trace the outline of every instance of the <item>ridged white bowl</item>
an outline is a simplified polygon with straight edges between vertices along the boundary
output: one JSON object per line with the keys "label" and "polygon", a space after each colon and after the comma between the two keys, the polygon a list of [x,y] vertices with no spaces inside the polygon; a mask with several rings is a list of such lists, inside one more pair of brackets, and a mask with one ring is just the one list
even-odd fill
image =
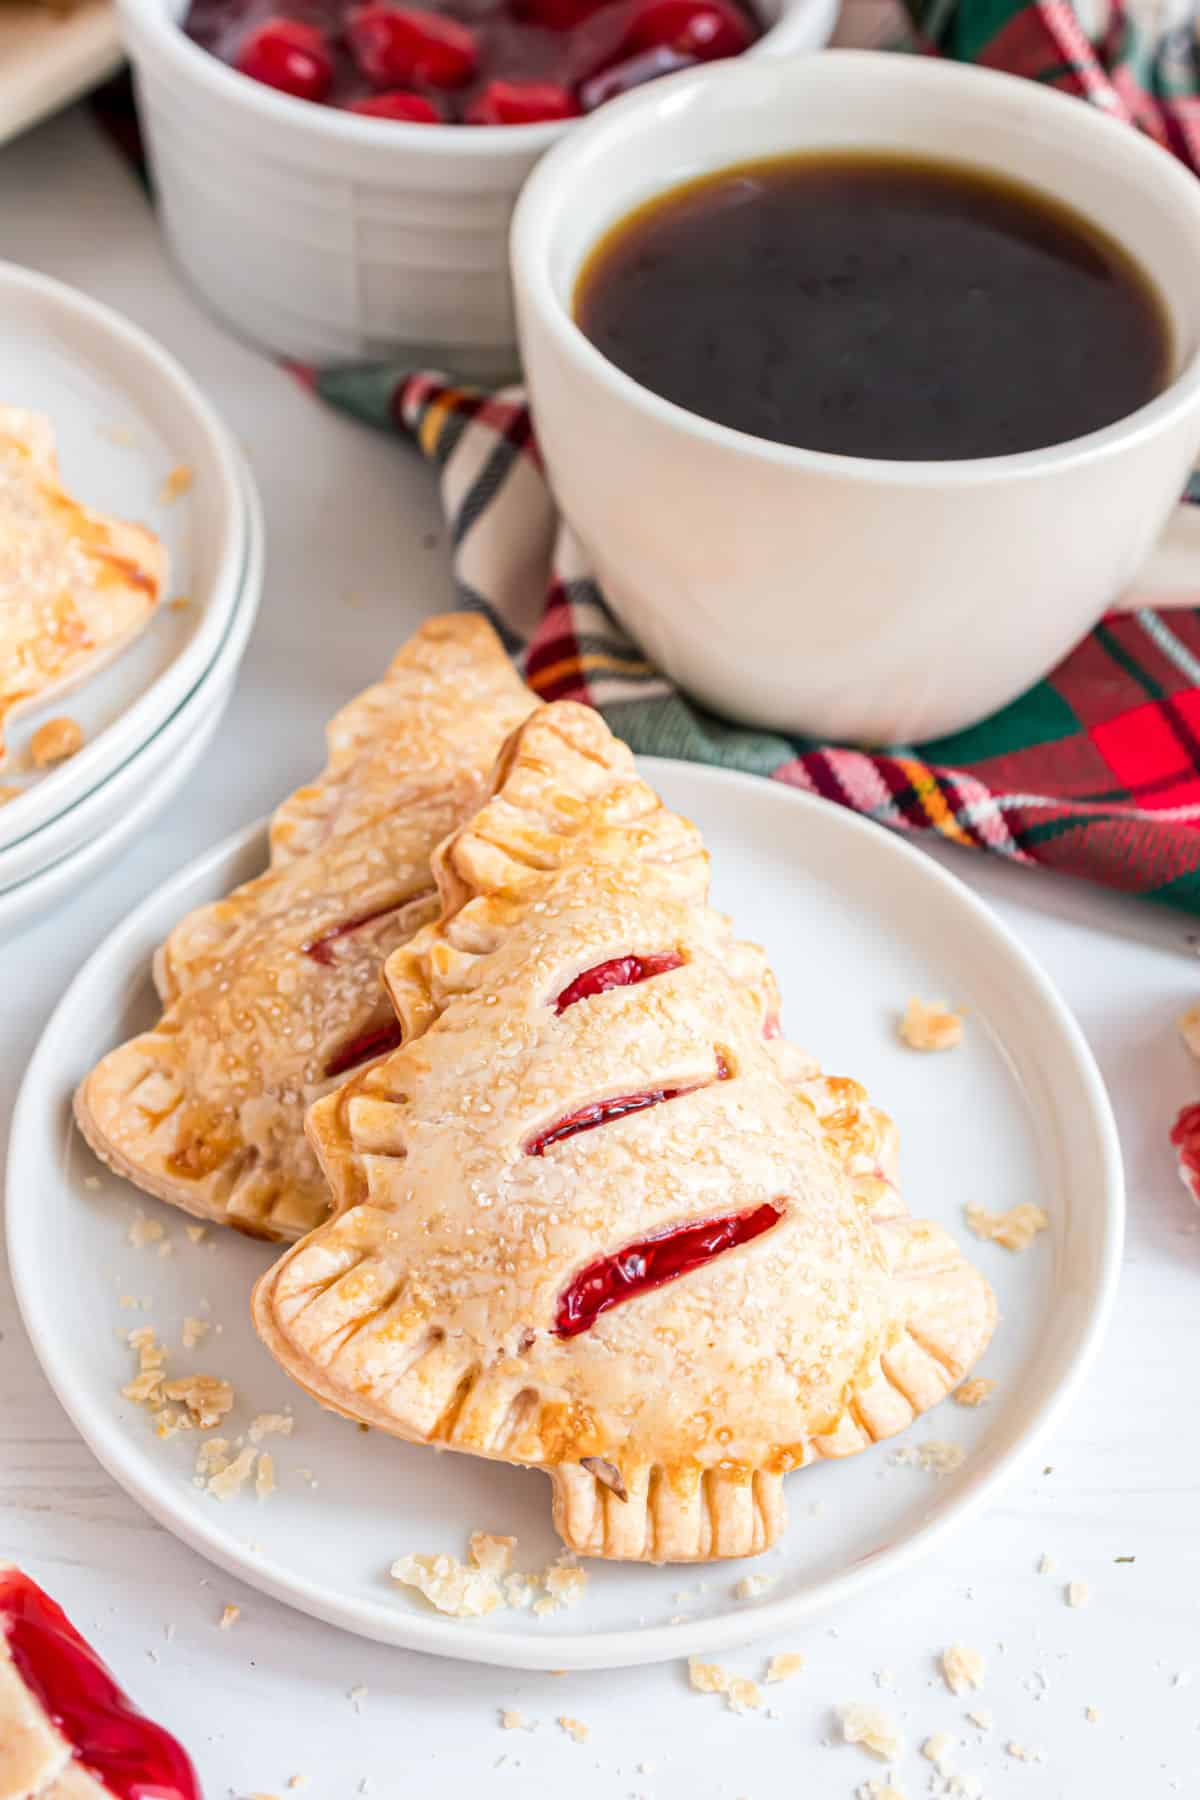
{"label": "ridged white bowl", "polygon": [[[373,119],[293,99],[244,77],[192,42],[178,26],[187,0],[118,0],[122,33],[135,73],[141,115],[168,240],[179,265],[208,304],[236,331],[277,354],[325,365],[401,353],[482,379],[511,373],[517,360],[506,248],[510,218],[520,187],[537,160],[571,125],[555,122],[513,127],[425,126]],[[823,46],[832,30],[838,0],[763,0],[762,11],[776,21],[748,54],[793,54]]]}

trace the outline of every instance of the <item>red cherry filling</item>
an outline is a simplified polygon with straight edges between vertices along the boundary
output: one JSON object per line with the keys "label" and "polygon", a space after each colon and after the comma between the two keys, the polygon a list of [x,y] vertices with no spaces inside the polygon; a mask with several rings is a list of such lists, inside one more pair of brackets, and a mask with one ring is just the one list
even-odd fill
{"label": "red cherry filling", "polygon": [[324,1075],[328,1080],[341,1075],[363,1063],[399,1047],[403,1034],[399,1023],[394,1020],[373,1029],[362,1032],[336,1051],[325,1066]]}
{"label": "red cherry filling", "polygon": [[556,1013],[560,1015],[575,1003],[614,988],[632,985],[682,966],[684,959],[678,952],[670,951],[641,956],[633,955],[610,959],[581,972],[562,990],[556,1002]]}
{"label": "red cherry filling", "polygon": [[528,1155],[540,1156],[552,1145],[585,1131],[695,1091],[695,1085],[685,1087],[652,1089],[590,1103],[567,1115],[526,1142],[525,1150]]}
{"label": "red cherry filling", "polygon": [[1200,1202],[1200,1103],[1187,1106],[1180,1111],[1170,1132],[1170,1142],[1177,1148],[1180,1173],[1193,1198]]}
{"label": "red cherry filling", "polygon": [[197,1778],[185,1751],[166,1731],[143,1716],[122,1693],[106,1668],[54,1601],[18,1570],[6,1570],[0,1577],[0,1627],[18,1675],[74,1749],[75,1760],[118,1800],[202,1800]]}
{"label": "red cherry filling", "polygon": [[443,123],[443,116],[431,100],[418,94],[398,90],[366,97],[352,102],[344,109],[356,114],[404,122],[423,123]]}
{"label": "red cherry filling", "polygon": [[360,915],[331,928],[302,946],[303,952],[318,963],[327,966],[334,963],[333,945],[340,939],[399,910],[412,902],[404,901],[379,908],[364,915]]}
{"label": "red cherry filling", "polygon": [[[573,1136],[629,1115],[700,1090],[711,1084],[707,1079],[679,1086],[649,1089],[588,1103],[560,1119],[528,1140],[524,1146],[526,1154],[540,1156],[551,1146]],[[717,1051],[715,1079],[720,1082],[729,1079],[732,1072],[724,1054]]]}
{"label": "red cherry filling", "polygon": [[478,48],[474,31],[454,20],[422,9],[389,5],[383,0],[373,0],[347,15],[347,36],[353,53],[364,74],[379,85],[402,86],[422,85],[448,89],[460,88],[470,81],[478,65]]}
{"label": "red cherry filling", "polygon": [[618,1304],[693,1271],[710,1260],[767,1232],[782,1216],[782,1209],[769,1202],[756,1208],[696,1224],[681,1225],[625,1247],[582,1268],[560,1296],[555,1319],[555,1332],[562,1337],[574,1336],[588,1329],[600,1314]]}
{"label": "red cherry filling", "polygon": [[468,104],[465,116],[467,124],[486,125],[507,125],[526,124],[573,117],[579,112],[579,106],[567,89],[554,82],[516,82],[492,80]]}
{"label": "red cherry filling", "polygon": [[298,98],[319,102],[327,92],[333,79],[333,66],[325,38],[316,27],[280,15],[268,19],[244,39],[237,55],[236,66],[244,75]]}

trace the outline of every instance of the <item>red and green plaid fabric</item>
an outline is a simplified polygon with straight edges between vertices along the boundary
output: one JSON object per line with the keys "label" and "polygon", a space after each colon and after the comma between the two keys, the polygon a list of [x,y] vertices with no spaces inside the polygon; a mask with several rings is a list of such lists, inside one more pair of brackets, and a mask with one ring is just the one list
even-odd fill
{"label": "red and green plaid fabric", "polygon": [[[541,696],[589,701],[636,750],[736,767],[795,785],[898,829],[935,832],[945,840],[1200,911],[1200,611],[1142,611],[1105,621],[1046,679],[974,729],[915,746],[893,746],[873,753],[743,728],[703,712],[652,668],[614,616],[557,516],[543,475],[529,414],[519,389],[490,394],[458,386],[440,374],[379,367],[303,374],[327,401],[369,422],[402,433],[439,467],[461,603],[487,613]],[[909,0],[915,48],[1002,69],[1073,92],[1159,140],[1200,173],[1200,56],[1194,23],[1178,25],[1152,41],[1118,0],[1032,0]],[[119,104],[105,120],[120,136],[128,122]]]}

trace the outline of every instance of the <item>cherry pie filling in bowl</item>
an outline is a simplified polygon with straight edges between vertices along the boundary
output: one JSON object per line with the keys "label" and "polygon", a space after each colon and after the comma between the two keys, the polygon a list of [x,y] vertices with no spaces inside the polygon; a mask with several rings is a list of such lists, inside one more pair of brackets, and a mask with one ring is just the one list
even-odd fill
{"label": "cherry pie filling in bowl", "polygon": [[516,125],[571,118],[659,75],[741,53],[761,35],[761,27],[740,0],[450,0],[433,8],[395,4],[390,0],[191,0],[183,28],[198,45],[247,76],[298,98],[363,115],[421,124]]}

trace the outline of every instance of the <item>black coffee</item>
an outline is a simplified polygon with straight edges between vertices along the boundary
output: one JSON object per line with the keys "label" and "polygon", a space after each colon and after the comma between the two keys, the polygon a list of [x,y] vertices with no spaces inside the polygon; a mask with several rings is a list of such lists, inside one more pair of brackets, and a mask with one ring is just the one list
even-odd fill
{"label": "black coffee", "polygon": [[1081,216],[1031,188],[951,165],[864,153],[830,153],[747,163],[674,189],[626,217],[594,249],[579,278],[574,300],[577,324],[606,357],[645,387],[695,413],[760,438],[837,454],[898,459],[965,459],[1019,452],[1067,441],[1119,420],[1159,393],[1169,380],[1170,333],[1162,302],[1146,276],[1119,245]]}

